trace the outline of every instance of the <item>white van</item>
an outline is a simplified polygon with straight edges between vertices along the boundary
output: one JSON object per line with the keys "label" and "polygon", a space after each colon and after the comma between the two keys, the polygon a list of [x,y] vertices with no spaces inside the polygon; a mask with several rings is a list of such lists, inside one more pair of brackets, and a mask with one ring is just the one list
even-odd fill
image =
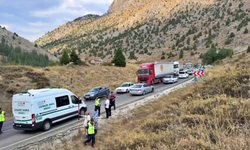
{"label": "white van", "polygon": [[[66,89],[60,89],[48,88],[46,89],[29,90],[26,92],[24,92],[13,95],[12,102],[12,110],[14,117],[13,128],[19,130],[34,130],[41,129],[45,131],[49,130],[52,124],[78,115],[78,109],[82,115],[86,113],[87,109],[86,104],[82,101],[77,98],[72,92]],[[79,109],[78,107],[79,104]]]}

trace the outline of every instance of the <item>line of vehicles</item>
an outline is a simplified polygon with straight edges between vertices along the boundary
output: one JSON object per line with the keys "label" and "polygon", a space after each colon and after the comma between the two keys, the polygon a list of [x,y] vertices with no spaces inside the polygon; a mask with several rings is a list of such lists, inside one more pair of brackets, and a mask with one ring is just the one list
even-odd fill
{"label": "line of vehicles", "polygon": [[[80,100],[75,94],[68,90],[55,87],[56,88],[33,89],[13,95],[12,102],[12,112],[14,116],[13,128],[19,130],[34,130],[41,129],[45,131],[49,130],[52,124],[78,115],[79,114],[85,114],[87,110],[87,107],[84,101]],[[191,73],[186,69],[180,69],[179,62],[156,62],[154,63],[147,63],[141,64],[139,69],[137,72],[138,83],[128,82],[123,83],[117,88],[115,90],[116,93],[129,93],[132,95],[144,95],[151,92],[155,91],[153,84],[162,82],[165,83],[177,83],[179,78],[188,78]],[[105,86],[98,86],[100,87],[95,87],[85,94],[84,95],[84,100],[94,99],[98,97],[106,96],[110,94],[110,89]]]}

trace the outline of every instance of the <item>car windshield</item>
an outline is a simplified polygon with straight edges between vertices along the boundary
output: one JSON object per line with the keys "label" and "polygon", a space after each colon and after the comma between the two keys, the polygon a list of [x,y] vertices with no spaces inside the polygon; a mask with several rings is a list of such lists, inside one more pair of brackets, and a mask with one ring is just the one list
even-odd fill
{"label": "car windshield", "polygon": [[141,69],[137,71],[137,74],[140,75],[149,75],[149,70],[147,69]]}
{"label": "car windshield", "polygon": [[186,74],[183,72],[179,72],[179,74]]}
{"label": "car windshield", "polygon": [[141,85],[134,85],[133,88],[141,88],[143,86]]}
{"label": "car windshield", "polygon": [[172,76],[165,76],[165,78],[172,78]]}
{"label": "car windshield", "polygon": [[98,88],[93,88],[88,92],[97,92],[98,90]]}
{"label": "car windshield", "polygon": [[119,87],[129,87],[129,84],[123,84]]}

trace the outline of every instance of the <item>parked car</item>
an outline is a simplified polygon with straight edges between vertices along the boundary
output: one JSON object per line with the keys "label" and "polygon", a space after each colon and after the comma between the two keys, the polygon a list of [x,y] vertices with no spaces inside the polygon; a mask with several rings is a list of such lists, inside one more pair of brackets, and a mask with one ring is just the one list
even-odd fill
{"label": "parked car", "polygon": [[177,77],[173,75],[168,75],[163,78],[163,83],[176,83],[178,81],[178,77]]}
{"label": "parked car", "polygon": [[188,78],[189,76],[189,75],[186,70],[182,70],[184,71],[180,71],[179,74],[179,78]]}
{"label": "parked car", "polygon": [[84,95],[84,97],[86,100],[89,99],[96,99],[97,95],[98,96],[100,97],[109,95],[110,91],[111,90],[107,87],[103,86],[99,87],[95,87],[93,88],[88,92]]}
{"label": "parked car", "polygon": [[123,83],[117,88],[116,88],[115,92],[118,93],[126,93],[124,92],[128,93],[130,89],[134,84],[135,83],[129,82],[125,82],[127,83]]}
{"label": "parked car", "polygon": [[134,84],[130,89],[131,96],[132,95],[145,95],[147,93],[154,92],[154,87],[146,83],[142,83],[138,84]]}

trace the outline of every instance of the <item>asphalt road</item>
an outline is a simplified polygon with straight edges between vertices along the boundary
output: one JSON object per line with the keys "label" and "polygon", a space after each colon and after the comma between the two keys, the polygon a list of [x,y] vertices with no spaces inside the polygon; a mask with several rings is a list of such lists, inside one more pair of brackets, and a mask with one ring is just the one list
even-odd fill
{"label": "asphalt road", "polygon": [[[54,124],[50,130],[46,132],[40,131],[22,131],[13,129],[12,125],[13,121],[13,119],[8,120],[4,122],[2,130],[3,132],[0,136],[0,150],[8,150],[28,144],[56,134],[56,133],[64,131],[73,127],[77,125],[78,121],[77,117],[71,119]],[[116,94],[116,106],[117,108],[139,100],[150,95],[154,94],[175,86],[191,79],[193,77],[192,76],[187,79],[179,79],[177,83],[171,84],[165,84],[161,83],[154,85],[155,89],[154,93],[149,93],[143,96],[132,96],[128,93],[122,94]],[[94,100],[89,100],[91,101],[85,101],[86,104],[89,111],[92,117],[94,110]],[[104,107],[104,98],[102,98],[101,100],[102,108],[101,106],[101,111],[103,114],[105,110]],[[112,110],[113,112],[113,107]]]}

